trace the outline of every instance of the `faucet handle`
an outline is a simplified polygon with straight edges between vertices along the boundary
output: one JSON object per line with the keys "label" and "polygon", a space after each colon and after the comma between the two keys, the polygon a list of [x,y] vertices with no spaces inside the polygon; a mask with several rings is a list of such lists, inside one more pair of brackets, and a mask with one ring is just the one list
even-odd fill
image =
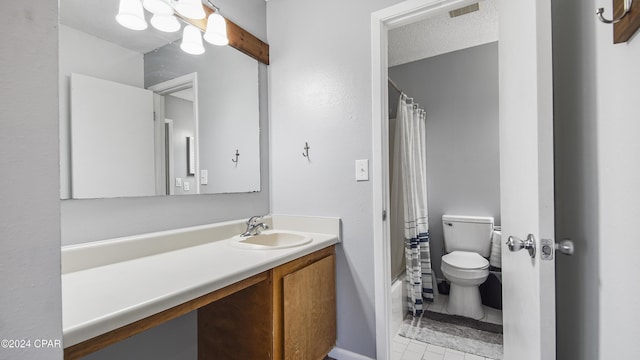
{"label": "faucet handle", "polygon": [[261,215],[257,215],[249,218],[246,223],[248,224],[246,225],[252,226],[256,225],[257,220],[261,219],[265,216]]}

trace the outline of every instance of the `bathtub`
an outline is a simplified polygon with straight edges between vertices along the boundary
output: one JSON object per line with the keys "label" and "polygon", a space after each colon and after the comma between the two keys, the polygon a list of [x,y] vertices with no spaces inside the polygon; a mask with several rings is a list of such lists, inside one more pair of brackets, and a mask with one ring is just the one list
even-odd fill
{"label": "bathtub", "polygon": [[408,311],[406,285],[405,281],[406,279],[406,274],[402,273],[392,284],[391,289],[391,309],[392,313],[391,318],[391,334],[393,335],[397,334],[402,324],[404,318]]}

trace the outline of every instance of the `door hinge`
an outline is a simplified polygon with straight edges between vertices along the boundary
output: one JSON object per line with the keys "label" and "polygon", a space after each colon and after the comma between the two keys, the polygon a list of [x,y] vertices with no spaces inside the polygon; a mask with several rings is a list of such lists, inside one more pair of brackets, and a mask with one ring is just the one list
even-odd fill
{"label": "door hinge", "polygon": [[387,215],[387,211],[385,210],[383,210],[382,215],[382,220],[385,221],[386,221]]}
{"label": "door hinge", "polygon": [[156,116],[156,112],[154,110],[153,115],[153,121],[155,122],[157,120]]}

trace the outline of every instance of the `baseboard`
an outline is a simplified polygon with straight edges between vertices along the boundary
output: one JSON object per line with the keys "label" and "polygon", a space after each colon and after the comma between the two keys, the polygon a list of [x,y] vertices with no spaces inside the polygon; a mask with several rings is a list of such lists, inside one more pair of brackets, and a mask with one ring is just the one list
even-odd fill
{"label": "baseboard", "polygon": [[329,356],[337,360],[374,360],[374,359],[355,353],[335,346],[329,354]]}

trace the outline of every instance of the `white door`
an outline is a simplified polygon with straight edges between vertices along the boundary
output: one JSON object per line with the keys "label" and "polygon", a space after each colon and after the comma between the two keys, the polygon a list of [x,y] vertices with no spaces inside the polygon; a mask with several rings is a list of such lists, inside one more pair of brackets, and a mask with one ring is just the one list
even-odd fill
{"label": "white door", "polygon": [[72,199],[141,196],[156,196],[155,185],[153,101],[153,92],[144,89],[78,74],[71,74],[71,127]]}
{"label": "white door", "polygon": [[[500,125],[501,211],[502,231],[504,238],[502,255],[503,277],[504,360],[543,360],[555,359],[555,268],[553,260],[541,260],[541,239],[554,239],[553,139],[552,74],[551,41],[551,0],[504,0],[499,3],[500,21],[499,62],[500,86]],[[532,258],[526,249],[510,252],[505,242],[510,235],[524,240],[531,233],[536,240],[536,255]]]}

